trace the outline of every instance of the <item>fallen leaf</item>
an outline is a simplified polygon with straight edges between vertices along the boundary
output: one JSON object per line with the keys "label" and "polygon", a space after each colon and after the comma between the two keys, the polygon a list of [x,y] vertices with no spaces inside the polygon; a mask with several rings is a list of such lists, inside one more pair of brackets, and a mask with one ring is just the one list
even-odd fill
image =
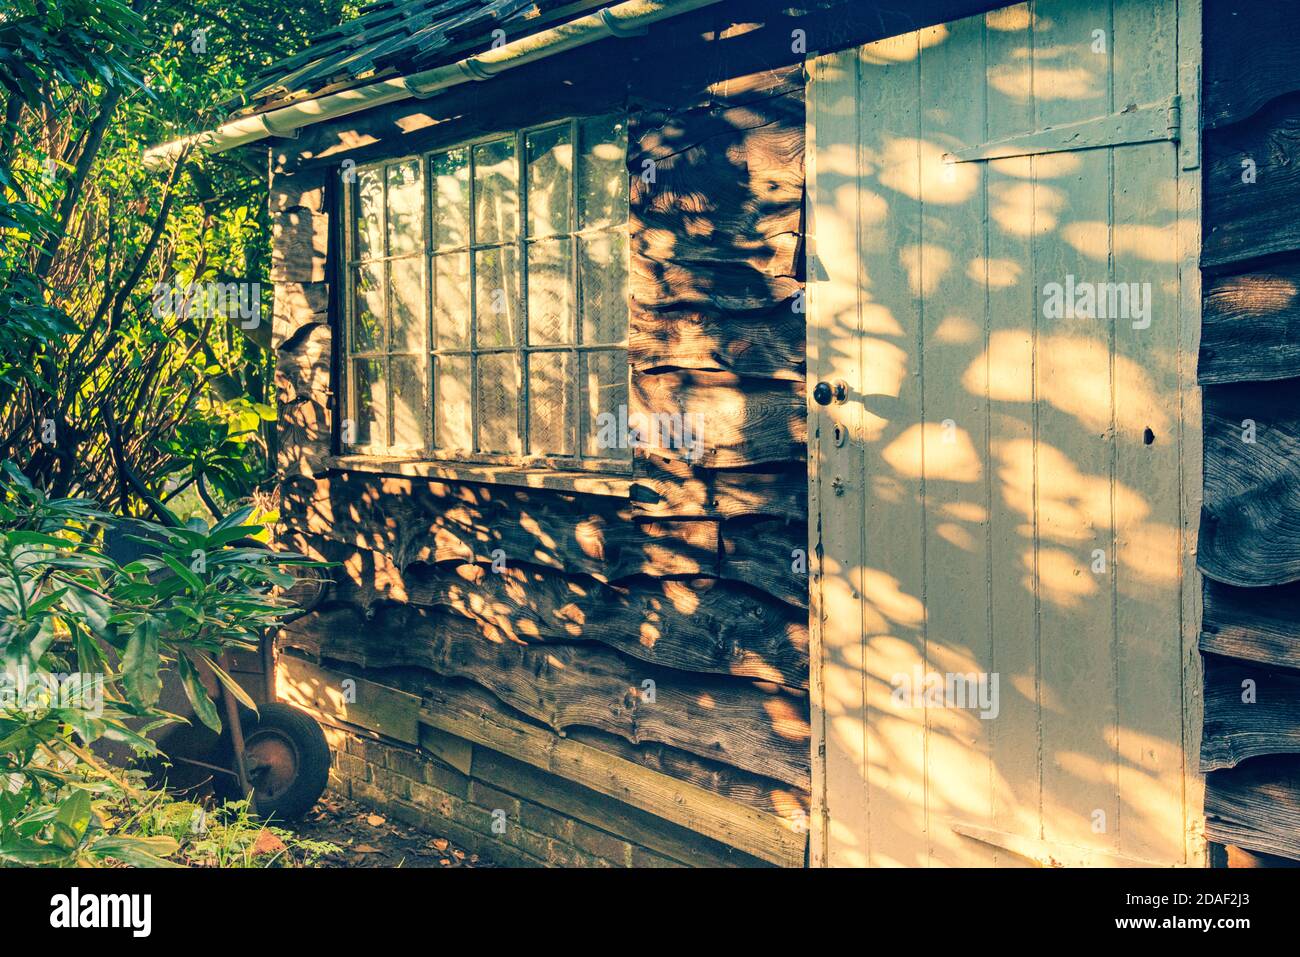
{"label": "fallen leaf", "polygon": [[259,834],[252,850],[254,856],[277,854],[287,850],[285,843],[277,836],[269,830],[263,829]]}
{"label": "fallen leaf", "polygon": [[366,819],[368,824],[373,827],[378,827],[386,823],[386,818],[376,814],[370,814]]}
{"label": "fallen leaf", "polygon": [[359,854],[367,854],[382,853],[381,849],[372,845],[366,844],[361,844],[353,848],[353,852]]}
{"label": "fallen leaf", "polygon": [[431,841],[432,846],[439,851],[445,851],[449,845],[449,841],[444,838],[436,838]]}

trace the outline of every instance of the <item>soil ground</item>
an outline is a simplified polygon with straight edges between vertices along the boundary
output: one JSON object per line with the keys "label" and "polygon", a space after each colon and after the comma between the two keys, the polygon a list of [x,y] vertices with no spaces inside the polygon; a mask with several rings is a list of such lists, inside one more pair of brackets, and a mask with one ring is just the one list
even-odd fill
{"label": "soil ground", "polygon": [[319,867],[402,867],[425,868],[452,867],[488,867],[492,865],[440,836],[391,820],[344,797],[327,793],[303,819],[287,827],[301,837],[330,842],[341,848],[341,853],[325,855],[317,862]]}

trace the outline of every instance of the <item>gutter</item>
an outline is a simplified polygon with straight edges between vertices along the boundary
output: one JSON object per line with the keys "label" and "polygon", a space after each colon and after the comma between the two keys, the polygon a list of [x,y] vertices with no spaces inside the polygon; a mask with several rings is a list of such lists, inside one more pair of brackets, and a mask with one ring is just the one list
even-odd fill
{"label": "gutter", "polygon": [[144,152],[144,165],[151,170],[167,166],[188,146],[210,153],[220,153],[267,138],[293,136],[304,127],[406,99],[429,97],[443,90],[469,82],[484,81],[506,71],[610,37],[621,38],[643,34],[651,24],[720,2],[716,0],[628,0],[447,65],[401,77],[396,77],[227,122],[213,130],[187,136],[149,148]]}

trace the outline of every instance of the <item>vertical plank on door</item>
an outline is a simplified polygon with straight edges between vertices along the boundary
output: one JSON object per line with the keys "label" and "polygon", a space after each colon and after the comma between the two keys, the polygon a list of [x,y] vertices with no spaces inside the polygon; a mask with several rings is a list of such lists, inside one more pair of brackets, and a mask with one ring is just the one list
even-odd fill
{"label": "vertical plank on door", "polygon": [[[810,557],[812,570],[814,781],[815,802],[810,843],[813,865],[865,866],[869,861],[867,845],[867,760],[862,608],[864,473],[861,437],[861,403],[855,400],[826,407],[810,404]],[[858,60],[856,50],[817,59],[809,89],[810,144],[809,156],[808,230],[811,237],[808,300],[808,371],[813,382],[843,380],[856,398],[862,389],[858,243]],[[834,431],[837,425],[846,437],[838,442]]]}
{"label": "vertical plank on door", "polygon": [[991,866],[993,848],[958,836],[949,826],[955,820],[992,826],[989,732],[996,712],[980,708],[979,689],[986,688],[992,653],[988,616],[989,556],[985,531],[988,403],[983,391],[969,389],[963,375],[985,350],[985,326],[983,164],[944,163],[943,152],[985,140],[982,18],[970,18],[920,31],[920,135],[922,223],[919,250],[903,252],[915,261],[912,291],[924,303],[921,316],[924,374],[922,380],[925,541],[924,590],[927,599],[926,658],[930,670],[950,682],[954,700],[926,711],[927,812],[930,862],[944,865]]}
{"label": "vertical plank on door", "polygon": [[[1118,812],[1115,751],[1116,704],[1112,502],[1113,396],[1109,326],[1090,317],[1044,315],[1047,283],[1060,284],[1068,301],[1070,283],[1106,283],[1110,267],[1110,150],[1100,149],[1036,156],[1034,185],[1038,198],[1033,252],[1040,293],[1036,358],[1038,565],[1043,746],[1044,838],[1050,842],[1113,850]],[[1081,3],[1076,0],[1038,0],[1033,28],[1034,100],[1040,128],[1098,117],[1110,112],[1110,44],[1096,50],[1097,31],[1111,34],[1110,3]]]}
{"label": "vertical plank on door", "polygon": [[920,265],[907,257],[920,244],[920,178],[918,88],[919,76],[919,36],[915,33],[867,44],[860,49],[861,223],[859,238],[863,292],[863,439],[868,480],[863,524],[866,546],[862,585],[867,689],[869,840],[873,864],[916,866],[928,863],[925,811],[925,706],[905,694],[893,694],[925,669],[924,537],[916,533],[924,526],[923,440],[924,420],[919,383],[922,373],[920,303],[912,288],[912,275]]}
{"label": "vertical plank on door", "polygon": [[[1148,317],[1114,320],[1115,452],[1116,595],[1118,704],[1118,819],[1115,823],[1121,853],[1138,859],[1179,861],[1185,858],[1183,824],[1182,743],[1169,720],[1173,702],[1182,701],[1182,674],[1170,664],[1180,656],[1182,635],[1172,624],[1180,619],[1181,589],[1179,383],[1180,314],[1177,227],[1178,153],[1168,142],[1113,148],[1114,281],[1151,291]],[[1177,88],[1176,5],[1145,0],[1113,0],[1114,108],[1159,102]]]}
{"label": "vertical plank on door", "polygon": [[[1034,157],[1014,157],[988,162],[984,202],[988,210],[984,266],[987,308],[986,355],[964,375],[990,399],[989,444],[987,456],[990,617],[995,643],[990,669],[998,675],[1000,711],[993,724],[994,828],[1007,833],[1041,837],[1041,795],[1038,630],[1034,590],[1036,567],[1034,496],[1034,348],[1037,308],[1031,238],[1035,218]],[[1032,48],[1031,11],[1028,2],[986,14],[985,91],[988,121],[987,142],[1033,130],[1032,61],[1022,53]],[[1015,854],[998,852],[997,864],[1013,866],[1026,862]]]}

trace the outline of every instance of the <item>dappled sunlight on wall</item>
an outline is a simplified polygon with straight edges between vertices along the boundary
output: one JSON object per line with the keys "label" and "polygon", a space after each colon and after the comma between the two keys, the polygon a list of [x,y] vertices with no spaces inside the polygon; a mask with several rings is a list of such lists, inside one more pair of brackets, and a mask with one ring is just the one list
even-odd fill
{"label": "dappled sunlight on wall", "polygon": [[[820,589],[828,859],[833,863],[1015,865],[1053,845],[1101,860],[1187,861],[1182,612],[1189,583],[1188,516],[1181,511],[1183,371],[1179,270],[1187,256],[1170,141],[1015,156],[1011,136],[1115,114],[1131,102],[1158,102],[1176,90],[1173,68],[1149,44],[1172,42],[1172,4],[1146,10],[1124,0],[1062,1],[1015,7],[828,57],[814,77],[810,107],[818,145],[809,219],[820,242],[811,266],[810,373],[815,380],[844,379],[848,400],[813,412],[821,539],[826,551]],[[1093,19],[1112,24],[1107,57],[1091,54]],[[987,143],[1000,159],[954,162],[951,153]],[[1053,312],[1050,284],[1091,295]],[[861,158],[857,191],[846,159],[855,147]],[[837,242],[821,244],[823,222]]]}

